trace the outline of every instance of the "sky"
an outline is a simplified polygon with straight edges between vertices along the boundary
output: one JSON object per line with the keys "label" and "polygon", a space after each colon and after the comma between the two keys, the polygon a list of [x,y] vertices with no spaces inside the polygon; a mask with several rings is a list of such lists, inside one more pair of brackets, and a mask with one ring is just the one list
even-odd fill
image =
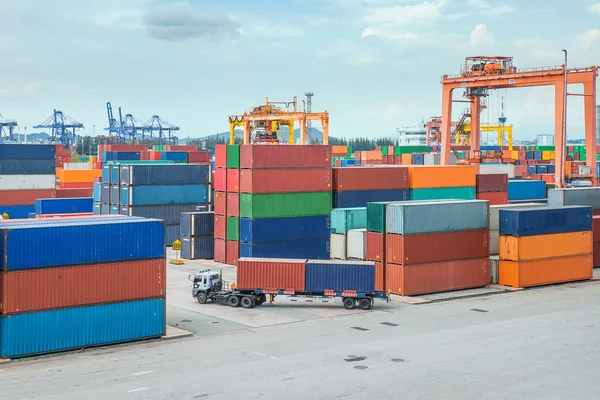
{"label": "sky", "polygon": [[[297,95],[300,103],[307,91],[314,92],[312,111],[329,111],[331,137],[392,136],[397,127],[418,124],[422,119],[441,114],[441,75],[458,73],[467,55],[510,55],[519,69],[563,64],[563,48],[569,49],[569,66],[581,67],[600,64],[600,0],[282,0],[198,0],[178,1],[156,0],[0,0],[0,77],[0,114],[7,119],[15,119],[29,130],[52,114],[54,107],[86,125],[85,134],[101,134],[108,123],[106,108],[107,101],[144,121],[156,114],[181,127],[180,137],[199,137],[228,130],[227,117],[264,103],[266,97],[274,101],[290,101]],[[496,122],[503,103],[508,122],[514,125],[515,138],[528,139],[554,130],[553,88],[526,88],[491,92],[488,110],[483,110],[482,122]],[[583,98],[569,98],[568,137],[583,137]],[[463,107],[457,104],[455,120]]]}

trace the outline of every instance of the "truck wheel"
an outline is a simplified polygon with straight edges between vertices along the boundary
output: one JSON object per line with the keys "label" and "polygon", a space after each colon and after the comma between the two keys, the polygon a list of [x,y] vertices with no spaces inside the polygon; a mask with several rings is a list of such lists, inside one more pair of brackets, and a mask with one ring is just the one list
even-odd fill
{"label": "truck wheel", "polygon": [[237,296],[233,295],[231,296],[230,296],[228,300],[228,304],[232,307],[239,307],[240,303],[240,298]]}
{"label": "truck wheel", "polygon": [[206,304],[207,302],[207,297],[205,293],[199,293],[197,296],[197,301],[201,304]]}
{"label": "truck wheel", "polygon": [[356,301],[355,299],[350,297],[345,297],[347,298],[343,298],[343,304],[346,309],[351,310],[355,308],[356,306]]}
{"label": "truck wheel", "polygon": [[241,303],[242,307],[247,308],[251,308],[254,306],[254,302],[252,298],[253,297],[247,296],[241,298]]}
{"label": "truck wheel", "polygon": [[372,304],[371,300],[368,298],[361,298],[359,302],[359,307],[363,310],[368,310],[371,308]]}

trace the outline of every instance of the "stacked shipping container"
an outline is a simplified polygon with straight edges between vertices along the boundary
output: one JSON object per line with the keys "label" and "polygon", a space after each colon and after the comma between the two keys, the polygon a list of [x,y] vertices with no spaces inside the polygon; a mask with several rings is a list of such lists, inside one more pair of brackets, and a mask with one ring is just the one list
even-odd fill
{"label": "stacked shipping container", "polygon": [[410,191],[410,200],[457,199],[472,200],[476,198],[476,166],[412,166],[408,168],[408,176]]}
{"label": "stacked shipping container", "polygon": [[333,168],[333,208],[342,208],[365,207],[367,202],[393,201],[408,200],[408,173],[406,167],[396,166],[369,166],[367,167],[339,168]]}
{"label": "stacked shipping container", "polygon": [[87,215],[91,215],[93,211],[93,198],[89,197],[84,197],[80,198],[60,198],[36,199],[35,208],[35,218],[46,218],[77,215],[82,216]]}
{"label": "stacked shipping container", "polygon": [[508,204],[508,174],[477,174],[476,179],[477,184],[476,189],[477,193],[476,198],[482,200],[488,200],[492,206],[493,205]]}
{"label": "stacked shipping container", "polygon": [[183,259],[214,259],[214,212],[203,211],[205,212],[187,212],[181,213],[180,234],[182,245],[181,255]]}
{"label": "stacked shipping container", "polygon": [[[332,259],[340,259],[344,260],[349,258],[349,253],[355,255],[365,253],[359,249],[354,249],[350,252],[348,237],[350,230],[362,229],[366,229],[366,206],[359,208],[349,208],[333,209],[331,212],[331,223],[330,254]],[[360,245],[361,243],[359,234],[356,234],[356,237],[353,237],[353,246]],[[354,258],[363,259],[362,255],[361,257],[352,257]],[[364,246],[364,239],[361,244]]]}
{"label": "stacked shipping container", "polygon": [[508,197],[509,203],[514,202],[522,202],[541,201],[546,199],[546,182],[533,180],[509,180],[508,185]]}
{"label": "stacked shipping container", "polygon": [[[214,260],[221,263],[227,263],[227,217],[228,219],[227,207],[228,203],[227,198],[227,159],[228,145],[216,145],[215,150],[215,166],[213,183],[214,195],[213,207],[214,213]],[[232,207],[239,209],[239,205],[232,204]]]}

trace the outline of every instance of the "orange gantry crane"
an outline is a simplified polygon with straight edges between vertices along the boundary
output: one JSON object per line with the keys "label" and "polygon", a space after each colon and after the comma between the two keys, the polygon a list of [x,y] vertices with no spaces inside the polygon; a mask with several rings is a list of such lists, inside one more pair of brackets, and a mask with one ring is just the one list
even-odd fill
{"label": "orange gantry crane", "polygon": [[565,64],[559,67],[548,67],[518,70],[513,64],[513,57],[491,56],[466,57],[464,66],[460,74],[455,76],[443,75],[442,82],[441,162],[444,166],[450,164],[450,138],[452,127],[452,119],[453,90],[463,89],[471,110],[471,150],[478,150],[480,146],[480,113],[483,99],[487,96],[489,90],[496,89],[527,87],[554,86],[555,92],[555,118],[556,174],[555,178],[557,187],[563,187],[563,155],[565,143],[563,136],[565,84],[579,84],[583,85],[583,94],[566,93],[570,95],[584,96],[586,155],[586,163],[592,172],[596,170],[596,80],[598,73],[598,66],[567,69]]}

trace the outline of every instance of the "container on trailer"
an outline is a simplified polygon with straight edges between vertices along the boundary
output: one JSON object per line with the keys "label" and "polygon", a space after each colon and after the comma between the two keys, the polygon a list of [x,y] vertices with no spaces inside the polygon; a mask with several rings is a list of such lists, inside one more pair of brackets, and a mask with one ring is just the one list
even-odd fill
{"label": "container on trailer", "polygon": [[50,189],[54,189],[56,185],[56,178],[54,174],[48,174],[44,175],[0,175],[0,191],[11,190],[31,190]]}
{"label": "container on trailer", "polygon": [[404,201],[409,199],[409,189],[388,189],[384,190],[368,190],[346,191],[333,191],[333,208],[345,208],[366,207],[367,203],[376,202],[385,202]]}
{"label": "container on trailer", "polygon": [[212,235],[203,235],[205,236],[181,237],[182,244],[181,257],[184,259],[205,259],[209,260],[214,258],[214,239]]}
{"label": "container on trailer", "polygon": [[366,228],[367,222],[367,218],[366,207],[360,207],[356,208],[343,208],[333,209],[331,212],[331,233],[346,234],[351,229],[359,229]]}
{"label": "container on trailer", "polygon": [[0,144],[0,159],[20,159],[43,160],[54,160],[56,155],[56,145],[40,144],[10,144]]}
{"label": "container on trailer", "polygon": [[509,180],[508,185],[508,192],[509,200],[519,200],[538,199],[542,199],[546,198],[546,182],[542,181],[530,180]]}
{"label": "container on trailer", "polygon": [[288,168],[286,169],[244,169],[240,170],[240,192],[245,193],[261,194],[268,193],[284,193],[307,192],[323,192],[332,190],[332,172],[331,168]]}
{"label": "container on trailer", "polygon": [[56,197],[56,189],[43,189],[41,190],[4,190],[0,192],[0,206],[11,206],[30,205],[35,203],[36,199],[41,198],[52,198]]}
{"label": "container on trailer", "polygon": [[35,203],[35,213],[39,215],[48,214],[57,214],[80,213],[91,213],[93,210],[93,199],[91,198],[81,198],[59,199],[54,198],[46,199],[37,199]]}
{"label": "container on trailer", "polygon": [[548,205],[552,207],[568,206],[571,205],[587,206],[591,207],[593,210],[600,209],[600,187],[587,187],[585,188],[562,188],[550,189],[548,192]]}
{"label": "container on trailer", "polygon": [[166,310],[164,298],[159,298],[80,307],[58,309],[47,311],[41,311],[0,317],[0,356],[14,358],[101,345],[120,343],[163,336],[166,332]]}
{"label": "container on trailer", "polygon": [[412,166],[408,168],[409,186],[414,189],[419,188],[463,187],[476,187],[476,166]]}
{"label": "container on trailer", "polygon": [[330,237],[330,257],[334,259],[347,260],[347,238],[345,234],[338,234],[332,233]]}
{"label": "container on trailer", "polygon": [[238,259],[237,274],[237,280],[236,284],[239,289],[260,289],[267,292],[281,290],[291,290],[297,292],[301,292],[305,291],[305,269],[306,259],[262,258],[242,258]]}
{"label": "container on trailer", "polygon": [[273,258],[286,257],[318,259],[330,259],[330,239],[329,236],[325,238],[316,238],[296,240],[261,242],[256,243],[250,242],[240,242],[240,256],[245,257],[258,257]]}
{"label": "container on trailer", "polygon": [[207,185],[199,184],[191,185],[158,185],[136,186],[121,186],[121,204],[131,206],[154,205],[177,204],[203,204],[208,202],[208,189]]}
{"label": "container on trailer", "polygon": [[520,236],[527,236],[584,231],[592,231],[592,212],[590,207],[582,206],[566,206],[564,207],[531,208],[525,209],[501,209],[499,215],[499,230],[501,235]]}
{"label": "container on trailer", "polygon": [[515,178],[515,165],[513,164],[484,163],[480,163],[478,167],[479,171],[479,174],[507,174],[509,179]]}
{"label": "container on trailer", "polygon": [[124,185],[182,185],[205,184],[209,183],[209,174],[210,170],[208,165],[194,164],[140,164],[136,165],[120,165],[121,175],[120,183]]}
{"label": "container on trailer", "polygon": [[477,174],[477,192],[507,192],[508,188],[508,174]]}
{"label": "container on trailer", "polygon": [[227,193],[226,208],[226,215],[230,216],[239,217],[240,209],[240,194],[238,193]]}
{"label": "container on trailer", "polygon": [[219,192],[215,191],[214,194],[214,213],[222,215],[226,215],[227,201],[227,196],[226,192]]}
{"label": "container on trailer", "polygon": [[201,212],[180,212],[180,228],[181,236],[193,236],[214,235],[214,212],[205,211]]}
{"label": "container on trailer", "polygon": [[195,212],[199,206],[204,206],[207,204],[169,204],[165,205],[132,206],[121,206],[119,214],[130,216],[145,218],[163,219],[167,225],[175,225],[180,223],[180,219],[181,213]]}
{"label": "container on trailer", "polygon": [[228,194],[229,193],[239,193],[240,177],[240,170],[238,169],[227,169],[227,181],[226,185]]}
{"label": "container on trailer", "polygon": [[400,166],[385,166],[379,167],[376,166],[372,167],[350,168],[333,168],[333,190],[338,191],[371,190],[404,189],[408,188],[408,168]]}
{"label": "container on trailer", "polygon": [[[244,218],[270,218],[302,216],[329,215],[332,209],[331,202],[331,193],[327,192],[309,192],[305,193],[262,194],[240,194],[240,216]],[[287,147],[285,146],[268,146],[271,147]]]}
{"label": "container on trailer", "polygon": [[215,235],[214,244],[214,260],[215,262],[226,263],[227,258],[226,249],[226,241],[227,240],[218,238]]}
{"label": "container on trailer", "polygon": [[375,293],[375,266],[373,261],[350,261],[328,260],[308,260],[306,263],[306,291],[311,292],[321,292],[329,290],[340,291],[355,291],[358,293]]}
{"label": "container on trailer", "polygon": [[331,168],[331,147],[324,145],[305,145],[283,146],[242,145],[240,151],[240,167],[261,169],[268,168]]}
{"label": "container on trailer", "polygon": [[329,216],[309,216],[305,217],[269,218],[256,219],[240,218],[240,241],[245,242],[259,243],[263,242],[286,241],[320,238],[328,238],[330,233],[330,220]]}
{"label": "container on trailer", "polygon": [[593,275],[593,256],[590,254],[565,257],[541,259],[517,262],[513,261],[500,260],[499,272],[499,284],[503,286],[520,287],[531,287],[566,282],[570,282],[591,279]]}
{"label": "container on trailer", "polygon": [[476,197],[476,187],[445,187],[443,188],[428,188],[410,189],[409,198],[411,201],[430,200],[459,199],[466,200],[474,200]]}
{"label": "container on trailer", "polygon": [[367,232],[366,229],[350,229],[347,233],[347,258],[349,259],[366,260],[366,236]]}
{"label": "container on trailer", "polygon": [[501,259],[509,261],[525,261],[537,259],[563,257],[589,254],[593,254],[593,234],[590,230],[586,232],[575,232],[516,237],[514,236],[500,236],[499,241],[499,254]]}
{"label": "container on trailer", "polygon": [[232,265],[236,265],[239,257],[240,255],[239,246],[239,242],[235,241],[228,240],[227,242],[226,255],[227,258],[226,263]]}
{"label": "container on trailer", "polygon": [[4,159],[0,158],[0,175],[39,175],[54,174],[56,169],[56,164],[54,159],[39,160],[35,159]]}
{"label": "container on trailer", "polygon": [[381,261],[385,261],[385,233],[367,231],[366,238],[366,256],[367,260]]}

